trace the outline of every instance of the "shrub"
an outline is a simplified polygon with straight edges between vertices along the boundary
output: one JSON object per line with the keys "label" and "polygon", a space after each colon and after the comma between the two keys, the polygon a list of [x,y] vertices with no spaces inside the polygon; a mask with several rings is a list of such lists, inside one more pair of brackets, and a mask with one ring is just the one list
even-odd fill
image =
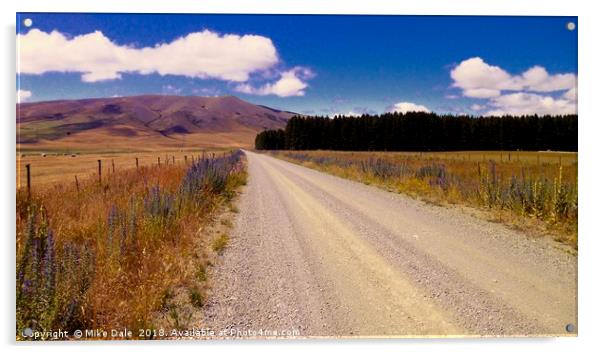
{"label": "shrub", "polygon": [[81,307],[85,300],[94,272],[94,256],[89,247],[69,242],[64,242],[58,252],[53,230],[49,226],[49,222],[45,209],[32,203],[28,211],[27,220],[26,239],[17,263],[16,300],[17,328],[28,328],[45,331],[60,328],[67,330],[73,330],[84,326],[89,323],[82,312]]}

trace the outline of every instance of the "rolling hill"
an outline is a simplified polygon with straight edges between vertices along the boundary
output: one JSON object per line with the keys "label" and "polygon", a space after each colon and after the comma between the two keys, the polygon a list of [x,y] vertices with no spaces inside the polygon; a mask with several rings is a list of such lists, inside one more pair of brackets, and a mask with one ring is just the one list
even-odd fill
{"label": "rolling hill", "polygon": [[233,96],[211,97],[146,95],[127,97],[53,101],[17,104],[17,148],[23,150],[117,150],[121,149],[138,150],[157,150],[170,148],[225,147],[251,147],[257,132],[267,129],[282,128],[294,113],[252,104]]}

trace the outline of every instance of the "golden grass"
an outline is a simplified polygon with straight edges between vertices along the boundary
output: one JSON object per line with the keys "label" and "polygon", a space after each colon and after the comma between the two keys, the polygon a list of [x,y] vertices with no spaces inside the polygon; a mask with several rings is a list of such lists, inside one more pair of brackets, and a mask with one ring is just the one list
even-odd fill
{"label": "golden grass", "polygon": [[578,153],[574,152],[540,151],[458,151],[436,152],[392,152],[358,151],[349,152],[339,151],[331,151],[317,150],[311,152],[313,156],[339,156],[358,158],[377,158],[381,157],[386,158],[394,158],[398,160],[411,157],[426,161],[436,161],[445,160],[471,162],[483,162],[494,161],[498,163],[505,163],[510,162],[521,163],[526,165],[541,164],[557,164],[561,163],[564,166],[570,166],[578,162]]}
{"label": "golden grass", "polygon": [[212,245],[213,250],[218,253],[222,253],[225,248],[227,245],[229,240],[229,236],[227,234],[223,233],[222,233],[215,239]]}
{"label": "golden grass", "polygon": [[[229,148],[251,148],[258,130],[241,126],[234,131],[212,131],[200,133],[182,134],[175,134],[167,137],[156,132],[140,131],[134,136],[125,136],[116,134],[114,130],[101,128],[84,131],[54,140],[41,140],[35,143],[27,143],[17,144],[17,150],[24,151],[65,152],[70,153],[76,152],[87,153],[98,151],[135,150],[143,151],[176,150],[224,149]],[[23,129],[17,124],[17,134]],[[33,137],[38,137],[34,132]]]}
{"label": "golden grass", "polygon": [[99,184],[96,178],[81,179],[79,191],[72,182],[51,184],[34,189],[30,197],[23,189],[17,191],[17,329],[31,326],[46,330],[86,328],[107,329],[125,326],[135,331],[140,328],[152,328],[156,312],[161,310],[173,289],[184,286],[190,289],[190,302],[196,306],[201,306],[204,298],[203,290],[195,285],[199,281],[206,281],[205,267],[208,261],[199,246],[204,236],[199,233],[203,226],[211,222],[220,208],[231,202],[234,192],[247,177],[241,164],[228,175],[224,189],[220,191],[208,185],[195,195],[186,194],[182,188],[189,166],[183,163],[159,166],[149,164],[138,168],[121,168],[110,174]]}
{"label": "golden grass", "polygon": [[89,178],[98,178],[98,160],[101,159],[102,175],[108,178],[113,172],[113,164],[117,173],[129,169],[136,169],[136,158],[138,158],[138,167],[158,165],[159,161],[163,165],[172,165],[175,159],[175,164],[184,164],[186,155],[187,162],[191,163],[193,158],[197,160],[204,155],[209,157],[213,154],[219,156],[231,149],[213,149],[209,150],[189,150],[185,151],[173,150],[130,152],[93,152],[77,155],[58,153],[46,153],[46,156],[42,156],[42,152],[24,152],[17,155],[16,165],[17,169],[17,188],[26,187],[26,164],[30,165],[31,180],[32,188],[46,188],[48,184],[60,184],[71,183],[75,186],[75,175],[80,181]]}

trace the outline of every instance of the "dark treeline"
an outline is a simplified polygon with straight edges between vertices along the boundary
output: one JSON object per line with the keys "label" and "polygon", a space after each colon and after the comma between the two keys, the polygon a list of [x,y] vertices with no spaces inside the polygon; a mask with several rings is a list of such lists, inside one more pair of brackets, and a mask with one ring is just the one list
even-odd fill
{"label": "dark treeline", "polygon": [[364,115],[360,117],[307,117],[295,116],[289,120],[284,130],[267,130],[258,134],[255,140],[255,149],[276,150],[313,150],[317,149],[330,150],[373,151],[443,151],[466,150],[524,150],[537,151],[542,150],[577,151],[577,115],[557,116],[528,116],[480,117],[441,115],[431,113],[411,112],[406,114],[396,113],[386,113],[378,116]]}

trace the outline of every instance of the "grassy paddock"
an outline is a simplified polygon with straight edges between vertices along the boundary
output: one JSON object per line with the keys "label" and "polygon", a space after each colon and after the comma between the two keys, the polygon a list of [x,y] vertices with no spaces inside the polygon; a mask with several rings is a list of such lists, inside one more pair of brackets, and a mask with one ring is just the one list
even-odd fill
{"label": "grassy paddock", "polygon": [[26,185],[26,165],[31,164],[31,183],[34,188],[45,187],[50,184],[70,182],[75,183],[75,175],[80,180],[98,175],[98,160],[102,160],[102,176],[108,176],[113,173],[113,164],[116,172],[136,168],[136,157],[140,166],[150,166],[158,164],[160,159],[161,164],[174,164],[174,158],[177,165],[185,162],[185,156],[189,163],[204,156],[209,157],[213,154],[219,156],[232,151],[223,149],[212,149],[210,150],[199,150],[181,151],[177,150],[129,152],[105,152],[101,151],[84,153],[75,155],[68,153],[21,152],[17,157],[16,163],[17,169],[17,187],[20,188]]}
{"label": "grassy paddock", "polygon": [[[194,164],[146,165],[139,168],[120,169],[106,177],[100,184],[96,178],[83,179],[78,191],[73,183],[55,184],[33,190],[29,197],[24,189],[17,190],[17,258],[16,291],[17,339],[22,328],[41,330],[107,329],[125,327],[135,331],[140,328],[153,328],[153,313],[161,310],[169,293],[176,287],[190,289],[190,301],[199,306],[204,295],[197,282],[205,281],[204,270],[206,263],[198,248],[199,230],[214,217],[218,209],[230,203],[238,187],[243,184],[246,178],[241,151],[226,156],[197,160]],[[199,278],[198,269],[203,269],[203,278]]]}
{"label": "grassy paddock", "polygon": [[443,203],[458,204],[475,207],[484,212],[487,218],[508,224],[514,227],[538,233],[550,234],[557,240],[577,248],[577,218],[578,214],[577,197],[577,153],[549,152],[516,152],[482,151],[460,152],[349,152],[327,151],[279,151],[270,153],[284,159],[346,178],[381,187],[439,204]]}

